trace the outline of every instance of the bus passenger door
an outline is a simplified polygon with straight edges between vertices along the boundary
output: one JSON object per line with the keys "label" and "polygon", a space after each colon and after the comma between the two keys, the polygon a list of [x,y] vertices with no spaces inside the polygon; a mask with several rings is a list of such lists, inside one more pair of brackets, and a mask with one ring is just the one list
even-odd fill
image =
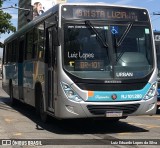
{"label": "bus passenger door", "polygon": [[53,26],[46,29],[46,48],[47,52],[46,56],[48,57],[45,57],[47,61],[48,70],[48,74],[47,81],[48,82],[46,88],[46,94],[47,92],[46,96],[49,96],[46,98],[48,98],[46,103],[47,105],[47,109],[50,111],[54,112],[54,94],[55,90],[54,86],[55,80],[54,81],[55,73],[55,48],[53,42],[53,36],[54,38],[53,30],[56,28]]}

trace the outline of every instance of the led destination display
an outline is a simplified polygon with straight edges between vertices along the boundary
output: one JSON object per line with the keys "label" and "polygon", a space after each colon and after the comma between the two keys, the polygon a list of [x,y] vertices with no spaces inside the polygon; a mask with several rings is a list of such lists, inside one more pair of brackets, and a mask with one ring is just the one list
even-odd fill
{"label": "led destination display", "polygon": [[133,9],[135,8],[130,9],[121,7],[114,7],[114,8],[109,6],[107,7],[100,6],[96,7],[92,6],[79,6],[75,7],[69,6],[64,6],[62,9],[62,17],[69,19],[73,18],[76,19],[106,19],[111,20],[109,19],[120,20],[125,20],[142,21],[148,21],[147,11],[142,9]]}

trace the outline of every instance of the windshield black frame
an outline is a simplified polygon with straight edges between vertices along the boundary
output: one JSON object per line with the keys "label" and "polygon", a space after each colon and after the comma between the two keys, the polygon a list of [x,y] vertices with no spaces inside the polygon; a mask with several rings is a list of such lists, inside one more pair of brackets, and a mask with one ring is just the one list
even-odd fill
{"label": "windshield black frame", "polygon": [[[139,78],[137,78],[135,79],[135,78],[132,79],[132,78],[129,78],[129,79],[123,79],[123,78],[121,78],[120,79],[119,78],[118,79],[113,76],[112,78],[99,79],[97,78],[97,79],[94,79],[94,78],[81,78],[73,74],[70,73],[67,69],[65,69],[65,67],[64,67],[64,44],[63,45],[62,47],[63,68],[67,74],[70,75],[70,77],[74,78],[74,79],[76,79],[76,80],[83,80],[84,79],[84,80],[91,80],[91,81],[93,80],[94,81],[96,80],[96,81],[105,81],[105,80],[121,80],[121,81],[125,81],[126,83],[127,81],[129,82],[129,81],[136,81],[138,79],[139,80]],[[102,21],[102,20],[93,21],[93,20],[90,21],[93,23],[93,26],[96,26],[96,25],[104,25],[104,23],[106,23],[107,22],[107,25],[112,25],[112,24],[122,24],[123,25],[125,24],[127,26],[130,22],[127,21],[107,21],[105,20],[105,21]],[[84,21],[65,21],[64,19],[62,25],[63,26],[62,28],[64,27],[65,24],[73,24],[73,25],[85,25],[85,22]],[[147,27],[149,28],[150,31],[150,38],[152,38],[151,27],[150,27],[150,23],[149,22],[147,22],[148,24],[146,24],[146,22],[134,22],[134,26],[138,25],[138,26],[146,26],[147,25]],[[140,80],[142,80],[142,81],[146,79],[148,80],[149,77],[153,71],[153,68],[156,67],[154,66],[155,65],[154,60],[152,59],[152,70],[150,70],[150,73],[149,73],[143,77],[140,78]],[[111,45],[108,46],[112,46],[112,48],[114,48],[114,50],[113,51],[109,51],[110,53],[109,54],[110,57],[112,57],[114,53],[115,54],[115,51],[117,47],[113,47],[113,45],[116,46],[118,45],[116,44],[118,41],[116,41],[116,43],[114,44],[113,43],[110,43]],[[113,68],[115,65],[117,63],[115,62],[116,61],[116,58],[114,58],[112,59],[111,64],[113,66],[111,67],[112,69],[109,69],[112,70],[113,69],[114,70],[114,68]],[[152,39],[150,39],[151,40],[151,49],[152,49],[152,55],[155,54],[153,53],[153,42],[152,42]],[[64,35],[64,29],[62,29],[63,31],[62,32],[63,32],[63,35]],[[133,26],[133,23],[131,27]],[[64,36],[63,36],[63,39],[64,39]],[[64,40],[63,40],[63,43],[64,43]],[[118,57],[116,56],[116,57]],[[115,73],[113,72],[113,73]],[[123,42],[123,41],[122,41]],[[152,56],[153,57],[153,56]],[[114,75],[114,74],[113,75]]]}

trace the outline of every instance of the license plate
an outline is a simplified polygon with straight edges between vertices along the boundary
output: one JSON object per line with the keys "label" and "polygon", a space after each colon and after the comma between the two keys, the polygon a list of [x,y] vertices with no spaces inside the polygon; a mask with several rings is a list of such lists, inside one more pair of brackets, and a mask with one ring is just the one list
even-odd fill
{"label": "license plate", "polygon": [[107,111],[106,113],[106,117],[122,117],[123,113],[122,111]]}

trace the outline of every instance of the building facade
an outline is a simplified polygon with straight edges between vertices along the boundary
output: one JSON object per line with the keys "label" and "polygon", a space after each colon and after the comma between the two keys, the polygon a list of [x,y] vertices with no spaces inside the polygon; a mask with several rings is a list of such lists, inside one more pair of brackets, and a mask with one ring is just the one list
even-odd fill
{"label": "building facade", "polygon": [[23,9],[30,9],[31,5],[31,0],[19,0],[18,3],[19,8],[23,8],[21,9],[19,9],[18,12],[18,30],[24,26],[24,25],[28,23],[27,18],[27,13],[28,15],[29,11]]}
{"label": "building facade", "polygon": [[[55,5],[59,3],[65,3],[68,1],[66,0],[19,0],[18,3],[19,7],[18,14],[18,30],[28,23],[30,21],[36,17],[40,15],[44,12],[49,9]],[[27,9],[31,11],[29,11],[25,10]]]}

